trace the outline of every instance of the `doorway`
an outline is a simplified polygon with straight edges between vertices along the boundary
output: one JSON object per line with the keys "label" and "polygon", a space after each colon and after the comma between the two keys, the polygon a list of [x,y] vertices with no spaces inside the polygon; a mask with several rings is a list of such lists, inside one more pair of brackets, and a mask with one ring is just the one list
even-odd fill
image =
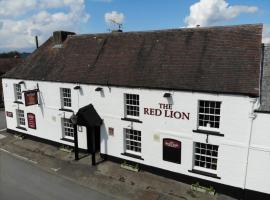
{"label": "doorway", "polygon": [[87,151],[89,153],[95,153],[100,152],[100,126],[95,126],[93,127],[87,127],[87,148],[88,146]]}

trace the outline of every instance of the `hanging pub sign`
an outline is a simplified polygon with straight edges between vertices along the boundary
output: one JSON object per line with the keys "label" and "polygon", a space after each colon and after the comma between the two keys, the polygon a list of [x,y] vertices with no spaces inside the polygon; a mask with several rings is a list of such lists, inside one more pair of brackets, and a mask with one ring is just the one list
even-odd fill
{"label": "hanging pub sign", "polygon": [[6,116],[9,117],[13,118],[13,113],[8,111],[6,111]]}
{"label": "hanging pub sign", "polygon": [[166,161],[175,163],[180,164],[181,164],[181,142],[173,139],[166,138],[164,139],[163,140],[163,160]]}
{"label": "hanging pub sign", "polygon": [[28,127],[32,129],[36,129],[36,121],[35,114],[31,113],[27,113]]}
{"label": "hanging pub sign", "polygon": [[25,100],[25,105],[28,106],[34,105],[38,104],[38,97],[37,92],[39,91],[35,90],[29,90],[31,91],[26,91],[24,92]]}

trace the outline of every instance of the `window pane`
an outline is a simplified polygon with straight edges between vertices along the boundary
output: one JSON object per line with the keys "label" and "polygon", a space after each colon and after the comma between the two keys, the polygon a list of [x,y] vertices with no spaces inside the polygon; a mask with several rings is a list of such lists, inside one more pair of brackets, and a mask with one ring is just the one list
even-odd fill
{"label": "window pane", "polygon": [[133,94],[125,94],[126,104],[125,106],[126,110],[126,114],[128,115],[135,116],[139,116],[139,95]]}
{"label": "window pane", "polygon": [[137,152],[135,153],[140,153],[141,151],[141,132],[136,130],[128,129],[124,129],[125,133],[125,137],[126,149],[132,151]]}
{"label": "window pane", "polygon": [[196,142],[195,144],[195,148],[194,165],[197,166],[202,167],[204,168],[216,170],[217,168],[217,162],[218,150],[218,146],[216,145],[200,143]]}
{"label": "window pane", "polygon": [[199,105],[198,122],[199,126],[203,126],[206,127],[210,126],[212,128],[219,128],[220,120],[220,102],[210,101],[205,101],[201,100],[200,102],[199,100]]}

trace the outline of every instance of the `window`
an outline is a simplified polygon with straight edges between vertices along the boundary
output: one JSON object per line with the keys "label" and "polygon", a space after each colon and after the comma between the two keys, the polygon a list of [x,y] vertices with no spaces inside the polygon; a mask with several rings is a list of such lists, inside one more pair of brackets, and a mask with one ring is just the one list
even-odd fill
{"label": "window", "polygon": [[15,98],[17,101],[21,101],[22,100],[22,96],[21,85],[20,84],[16,84],[14,85],[15,93]]}
{"label": "window", "polygon": [[25,126],[25,120],[24,111],[23,110],[19,110],[18,108],[17,113],[18,126]]}
{"label": "window", "polygon": [[125,94],[125,103],[126,115],[129,116],[135,117],[139,117],[139,95],[133,94]]}
{"label": "window", "polygon": [[221,102],[211,101],[205,101],[201,100],[200,102],[199,100],[199,121],[198,119],[199,128],[206,129],[218,129],[220,125],[220,112]]}
{"label": "window", "polygon": [[73,139],[74,139],[74,132],[73,125],[70,120],[70,119],[63,118],[62,121],[63,130],[64,138]]}
{"label": "window", "polygon": [[125,133],[125,137],[126,153],[128,153],[140,155],[141,153],[141,131],[134,130],[130,129],[124,129]]}
{"label": "window", "polygon": [[199,143],[197,142],[195,143],[194,162],[194,168],[197,169],[205,171],[214,172],[217,170],[218,151],[219,146],[210,144]]}
{"label": "window", "polygon": [[61,95],[62,103],[62,107],[71,107],[71,89],[67,88],[61,88]]}

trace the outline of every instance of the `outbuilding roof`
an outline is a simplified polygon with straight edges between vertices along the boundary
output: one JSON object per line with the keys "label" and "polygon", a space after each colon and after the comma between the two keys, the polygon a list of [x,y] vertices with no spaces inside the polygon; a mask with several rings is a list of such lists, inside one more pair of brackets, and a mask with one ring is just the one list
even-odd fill
{"label": "outbuilding roof", "polygon": [[245,25],[218,27],[198,28],[189,28],[155,31],[75,35],[69,35],[64,42],[62,48],[54,45],[53,37],[49,38],[43,45],[27,58],[25,63],[21,66],[14,69],[7,73],[5,77],[9,78],[77,83],[131,87],[177,90],[210,92],[240,94],[255,96],[259,95],[261,49],[262,24],[256,24],[254,25]]}

